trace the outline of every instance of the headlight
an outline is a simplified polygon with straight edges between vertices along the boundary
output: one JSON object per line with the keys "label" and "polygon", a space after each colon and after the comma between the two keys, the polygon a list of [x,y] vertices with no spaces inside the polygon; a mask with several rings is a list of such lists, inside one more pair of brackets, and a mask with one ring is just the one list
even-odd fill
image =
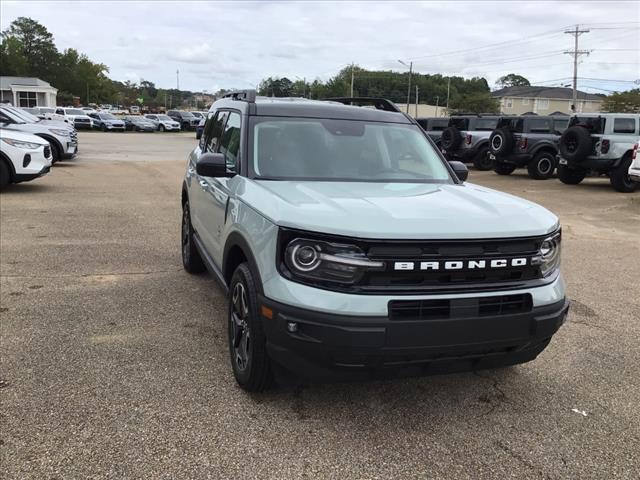
{"label": "headlight", "polygon": [[57,129],[49,129],[50,132],[57,135],[64,136],[69,136],[70,134],[69,130]]}
{"label": "headlight", "polygon": [[543,240],[539,252],[539,256],[536,258],[539,265],[542,276],[545,277],[556,270],[560,266],[561,248],[561,232],[559,231]]}
{"label": "headlight", "polygon": [[367,271],[381,269],[385,266],[384,262],[373,261],[369,260],[361,249],[354,245],[331,243],[323,241],[300,238],[296,238],[288,243],[284,252],[284,263],[289,274],[294,277],[315,281],[345,284],[353,284],[358,282]]}
{"label": "headlight", "polygon": [[2,138],[2,141],[17,148],[26,149],[31,149],[29,150],[37,149],[42,146],[41,144],[16,140],[8,138]]}

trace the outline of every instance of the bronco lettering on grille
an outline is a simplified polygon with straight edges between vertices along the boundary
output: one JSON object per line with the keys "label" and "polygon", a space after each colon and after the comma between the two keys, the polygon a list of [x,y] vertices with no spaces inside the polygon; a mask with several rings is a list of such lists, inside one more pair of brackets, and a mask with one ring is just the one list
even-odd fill
{"label": "bronco lettering on grille", "polygon": [[487,260],[462,260],[440,261],[404,262],[394,262],[394,270],[407,270],[409,271],[418,269],[423,271],[432,270],[461,270],[466,269],[470,270],[479,269],[488,269],[512,267],[521,267],[529,265],[530,259],[525,257],[506,259],[502,258]]}

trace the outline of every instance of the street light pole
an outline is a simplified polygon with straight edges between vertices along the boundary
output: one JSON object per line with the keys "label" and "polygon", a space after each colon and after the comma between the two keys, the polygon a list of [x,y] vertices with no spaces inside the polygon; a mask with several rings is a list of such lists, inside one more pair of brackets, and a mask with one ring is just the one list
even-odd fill
{"label": "street light pole", "polygon": [[409,67],[408,91],[407,96],[406,113],[408,114],[409,113],[409,109],[411,90],[411,86],[412,68],[413,62],[411,61],[408,66],[405,62],[401,61],[403,60],[398,60],[398,62],[405,66]]}

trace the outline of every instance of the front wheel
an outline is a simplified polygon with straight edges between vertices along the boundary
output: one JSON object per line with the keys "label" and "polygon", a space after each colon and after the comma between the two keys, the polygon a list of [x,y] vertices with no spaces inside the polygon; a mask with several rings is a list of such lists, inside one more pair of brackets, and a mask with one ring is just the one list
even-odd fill
{"label": "front wheel", "polygon": [[473,159],[473,163],[476,169],[482,171],[487,171],[492,169],[493,165],[493,161],[489,155],[489,147],[482,147]]}
{"label": "front wheel", "polygon": [[493,168],[494,168],[494,172],[500,175],[509,175],[515,171],[516,167],[516,165],[511,163],[501,162],[496,161]]}
{"label": "front wheel", "polygon": [[627,155],[618,166],[610,172],[610,182],[616,191],[624,193],[630,193],[635,191],[638,187],[638,183],[631,179],[628,174],[631,163],[631,156]]}
{"label": "front wheel", "polygon": [[164,132],[165,130],[165,129],[164,125],[160,124],[158,128],[158,129],[160,132]]}
{"label": "front wheel", "polygon": [[541,152],[535,156],[533,160],[527,165],[528,174],[532,179],[541,180],[545,180],[551,178],[556,168],[556,160],[554,155],[549,152]]}
{"label": "front wheel", "polygon": [[106,125],[104,124],[102,124],[100,128],[102,132],[106,132],[107,130]]}
{"label": "front wheel", "polygon": [[587,173],[587,170],[583,168],[570,168],[565,165],[558,165],[558,177],[561,182],[566,184],[573,185],[579,184],[585,177]]}
{"label": "front wheel", "polygon": [[265,337],[260,316],[257,295],[257,287],[251,271],[246,263],[242,263],[236,269],[232,277],[229,290],[228,305],[228,337],[231,362],[235,378],[240,387],[247,391],[253,392],[265,390],[271,383],[273,379],[270,360],[267,353]]}
{"label": "front wheel", "polygon": [[183,205],[183,210],[181,234],[181,249],[183,266],[186,271],[190,273],[195,274],[203,272],[206,268],[194,242],[193,237],[193,228],[190,219],[190,208],[189,203],[187,200]]}
{"label": "front wheel", "polygon": [[2,160],[0,160],[0,191],[4,189],[10,182],[11,178],[11,173],[7,164]]}

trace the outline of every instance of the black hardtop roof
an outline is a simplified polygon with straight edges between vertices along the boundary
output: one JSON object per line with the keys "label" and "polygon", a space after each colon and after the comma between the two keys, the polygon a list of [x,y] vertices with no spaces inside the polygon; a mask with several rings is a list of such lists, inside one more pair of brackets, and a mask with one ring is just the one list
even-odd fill
{"label": "black hardtop roof", "polygon": [[246,101],[241,98],[225,97],[214,102],[210,109],[214,110],[220,108],[231,108],[239,110],[244,114],[261,116],[298,117],[309,118],[323,118],[411,124],[411,120],[402,113],[398,112],[379,110],[374,108],[348,105],[336,101],[326,100],[313,100],[295,97],[265,97],[257,96],[253,102]]}

